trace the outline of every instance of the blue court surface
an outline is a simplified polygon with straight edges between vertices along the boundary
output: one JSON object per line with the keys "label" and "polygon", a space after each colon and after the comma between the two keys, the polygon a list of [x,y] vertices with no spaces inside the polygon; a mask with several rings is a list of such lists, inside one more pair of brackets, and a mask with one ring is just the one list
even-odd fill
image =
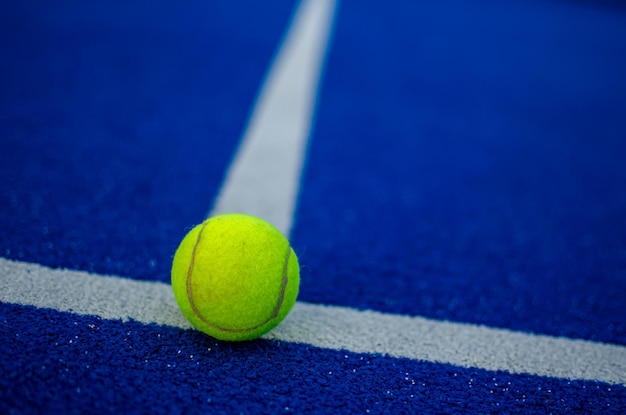
{"label": "blue court surface", "polygon": [[[358,414],[549,414],[626,414],[626,7],[621,2],[573,0],[376,1],[147,1],[10,0],[0,3],[0,414],[259,414],[263,413]],[[297,306],[280,326],[256,341],[220,342],[192,328],[176,307],[169,280],[173,255],[184,234],[207,217],[229,211],[251,213],[274,223],[290,240],[302,267]]]}

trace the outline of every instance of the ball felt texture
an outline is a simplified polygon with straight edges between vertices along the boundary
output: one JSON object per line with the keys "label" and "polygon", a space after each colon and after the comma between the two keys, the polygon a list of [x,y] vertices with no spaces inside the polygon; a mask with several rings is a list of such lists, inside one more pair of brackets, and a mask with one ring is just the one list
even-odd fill
{"label": "ball felt texture", "polygon": [[298,293],[300,280],[298,259],[286,238],[273,226],[264,220],[244,214],[225,214],[213,217],[194,227],[183,239],[174,256],[171,277],[172,286],[176,300],[183,313],[196,328],[217,339],[230,341],[251,340],[266,333],[278,325],[287,315],[295,303]]}

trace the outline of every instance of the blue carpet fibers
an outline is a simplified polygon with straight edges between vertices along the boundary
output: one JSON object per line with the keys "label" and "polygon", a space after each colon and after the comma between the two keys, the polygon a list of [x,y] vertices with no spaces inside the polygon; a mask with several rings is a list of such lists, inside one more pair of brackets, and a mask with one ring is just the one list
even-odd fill
{"label": "blue carpet fibers", "polygon": [[568,414],[579,412],[619,413],[615,403],[625,406],[626,388],[594,382],[568,381],[460,368],[445,365],[319,349],[310,346],[259,340],[244,344],[233,344],[214,341],[199,333],[143,324],[117,322],[22,306],[3,306],[0,310],[0,322],[3,328],[0,344],[4,354],[0,366],[4,379],[0,394],[0,413],[12,413],[9,408],[18,408],[27,402],[29,406],[14,413],[145,413],[164,414],[217,412],[222,413],[401,413],[448,414],[472,412],[479,413],[541,413]]}
{"label": "blue carpet fibers", "polygon": [[[626,252],[623,245],[626,232],[626,81],[626,14],[550,3],[521,2],[477,7],[482,2],[450,2],[449,8],[430,4],[403,4],[396,10],[383,3],[343,3],[330,56],[293,238],[311,272],[303,277],[303,300],[367,308],[626,344]],[[380,82],[381,73],[392,74]]]}
{"label": "blue carpet fibers", "polygon": [[206,216],[243,129],[258,89],[292,12],[292,4],[247,4],[245,12],[202,2],[181,5],[138,1],[114,4],[70,2],[17,5],[10,11],[11,2],[0,5],[0,14],[6,22],[0,26],[0,55],[0,108],[2,143],[0,160],[3,188],[0,194],[0,234],[14,236],[0,239],[0,252],[6,258],[143,279],[168,280],[171,255],[188,228]]}

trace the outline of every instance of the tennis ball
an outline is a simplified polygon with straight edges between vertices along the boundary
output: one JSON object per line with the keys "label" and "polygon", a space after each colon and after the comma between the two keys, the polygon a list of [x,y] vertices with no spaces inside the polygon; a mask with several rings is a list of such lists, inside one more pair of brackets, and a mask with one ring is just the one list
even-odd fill
{"label": "tennis ball", "polygon": [[273,226],[264,220],[244,214],[225,214],[213,217],[194,227],[183,239],[174,256],[171,275],[172,286],[177,303],[185,316],[196,328],[217,339],[235,341],[254,339],[266,333],[278,325],[287,315],[295,303],[299,288],[299,266],[297,257],[286,238]]}

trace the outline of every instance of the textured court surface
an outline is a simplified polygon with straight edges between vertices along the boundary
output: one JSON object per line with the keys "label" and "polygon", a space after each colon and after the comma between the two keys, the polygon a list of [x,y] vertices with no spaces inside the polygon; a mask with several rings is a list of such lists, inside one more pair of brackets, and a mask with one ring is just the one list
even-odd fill
{"label": "textured court surface", "polygon": [[[495,1],[387,2],[332,0],[241,2],[170,1],[84,2],[75,0],[19,2],[0,3],[0,413],[428,413],[626,413],[626,8],[616,2],[514,0],[505,5]],[[218,342],[190,328],[175,306],[168,283],[172,255],[187,230],[210,214],[229,210],[257,213],[274,221],[289,237],[302,265],[300,302],[284,323],[262,339],[240,344]]]}

